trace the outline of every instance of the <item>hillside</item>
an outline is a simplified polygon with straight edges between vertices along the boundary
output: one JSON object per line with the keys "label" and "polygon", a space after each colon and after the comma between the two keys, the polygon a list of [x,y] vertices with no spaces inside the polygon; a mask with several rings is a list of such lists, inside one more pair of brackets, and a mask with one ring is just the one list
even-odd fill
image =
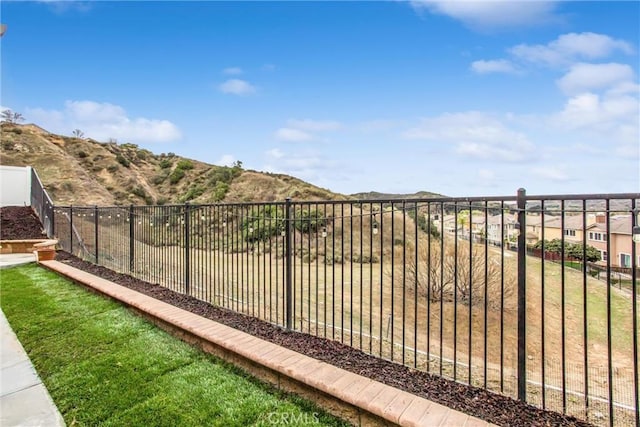
{"label": "hillside", "polygon": [[439,194],[426,191],[420,191],[415,193],[407,194],[383,193],[373,191],[369,192],[364,192],[352,194],[349,197],[360,200],[403,200],[416,199],[439,198],[446,197],[446,196]]}
{"label": "hillside", "polygon": [[0,165],[33,166],[56,204],[63,205],[94,205],[161,204],[192,202],[197,203],[260,201],[283,201],[288,195],[296,200],[340,200],[348,197],[315,186],[290,176],[279,174],[268,174],[245,170],[238,164],[232,167],[221,167],[167,153],[155,154],[134,144],[103,143],[90,139],[63,136],[50,133],[34,124],[1,123]]}

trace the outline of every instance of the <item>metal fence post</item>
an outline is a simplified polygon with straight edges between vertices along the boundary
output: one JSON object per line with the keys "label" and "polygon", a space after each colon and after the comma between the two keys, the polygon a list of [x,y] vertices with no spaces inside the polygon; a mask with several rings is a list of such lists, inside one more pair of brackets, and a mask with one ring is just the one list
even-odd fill
{"label": "metal fence post", "polygon": [[526,248],[526,193],[525,189],[521,188],[517,192],[517,217],[519,234],[517,240],[517,264],[518,286],[517,290],[518,312],[518,338],[517,336],[518,348],[517,354],[518,364],[517,370],[518,376],[518,399],[522,401],[527,401],[527,392],[526,387],[527,383],[526,374],[527,349],[526,344],[526,257],[527,253]]}
{"label": "metal fence post", "polygon": [[190,205],[188,201],[185,204],[184,232],[185,250],[185,261],[184,265],[185,273],[184,271],[185,287],[185,292],[188,296],[190,293]]}
{"label": "metal fence post", "polygon": [[288,330],[292,330],[293,315],[292,317],[293,309],[292,280],[292,261],[291,257],[292,255],[291,250],[292,244],[291,240],[292,236],[291,209],[291,198],[287,197],[285,205],[285,284],[286,314],[286,327]]}
{"label": "metal fence post", "polygon": [[94,234],[95,256],[95,263],[98,264],[99,260],[98,251],[99,253],[99,226],[98,222],[99,214],[98,207],[96,204],[94,207]]}
{"label": "metal fence post", "polygon": [[135,249],[135,242],[134,237],[135,239],[134,233],[135,227],[134,208],[132,203],[129,208],[129,270],[131,275],[134,269]]}
{"label": "metal fence post", "polygon": [[69,233],[70,241],[69,239],[70,245],[70,252],[73,256],[73,209],[73,205],[70,205],[69,214],[69,219],[70,229]]}
{"label": "metal fence post", "polygon": [[55,205],[52,204],[51,207],[50,212],[51,210],[51,236],[48,237],[54,238],[55,236],[55,214],[56,212]]}

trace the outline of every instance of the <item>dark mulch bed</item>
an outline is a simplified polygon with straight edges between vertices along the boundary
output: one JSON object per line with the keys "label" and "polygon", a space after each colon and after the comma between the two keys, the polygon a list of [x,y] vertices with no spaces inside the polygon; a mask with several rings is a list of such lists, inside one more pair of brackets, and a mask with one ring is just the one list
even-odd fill
{"label": "dark mulch bed", "polygon": [[15,207],[4,207],[0,208],[0,240],[42,239],[46,237],[41,224],[31,207]]}
{"label": "dark mulch bed", "polygon": [[189,296],[183,295],[157,285],[153,285],[84,261],[67,253],[59,252],[57,259],[78,268],[168,303],[309,356],[329,363],[344,369],[373,379],[502,426],[589,426],[590,424],[558,413],[545,411],[507,397],[444,379],[369,355],[358,350],[337,342],[301,333],[288,331],[269,323],[231,311],[214,306]]}
{"label": "dark mulch bed", "polygon": [[[502,426],[587,426],[591,424],[553,412],[545,411],[512,399],[477,388],[463,385],[372,356],[337,342],[301,333],[288,331],[266,322],[208,304],[204,302],[159,286],[150,284],[84,261],[67,253],[59,252],[57,259],[78,268],[205,317],[342,368],[412,393]],[[43,238],[42,227],[30,207],[5,207],[0,210],[2,220],[0,233],[1,239]]]}

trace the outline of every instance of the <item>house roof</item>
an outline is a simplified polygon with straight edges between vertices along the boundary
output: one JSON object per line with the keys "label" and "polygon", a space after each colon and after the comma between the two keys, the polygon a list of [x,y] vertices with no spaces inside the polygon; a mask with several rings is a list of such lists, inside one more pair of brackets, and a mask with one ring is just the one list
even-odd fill
{"label": "house roof", "polygon": [[[583,215],[565,215],[564,220],[564,229],[573,230],[583,230]],[[545,228],[561,228],[562,224],[562,217],[559,216],[555,217],[545,218],[545,222],[544,224]]]}
{"label": "house roof", "polygon": [[541,225],[542,221],[542,217],[539,215],[526,215],[526,225],[529,226],[537,226]]}
{"label": "house roof", "polygon": [[[631,215],[621,215],[619,216],[614,216],[610,218],[611,234],[619,234],[632,235],[632,220]],[[607,223],[595,223],[588,227],[587,226],[587,230],[592,231],[596,231],[607,232]]]}
{"label": "house roof", "polygon": [[[488,221],[489,224],[501,224],[501,220],[502,216],[498,214],[496,215],[489,216]],[[504,223],[507,224],[513,224],[516,222],[515,218],[511,215],[505,214],[504,217]]]}

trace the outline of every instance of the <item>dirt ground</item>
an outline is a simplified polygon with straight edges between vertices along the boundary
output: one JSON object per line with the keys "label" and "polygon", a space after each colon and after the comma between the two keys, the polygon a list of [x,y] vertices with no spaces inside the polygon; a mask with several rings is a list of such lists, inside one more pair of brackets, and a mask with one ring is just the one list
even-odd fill
{"label": "dirt ground", "polygon": [[46,237],[39,220],[31,208],[32,207],[2,207],[0,210],[0,240],[40,239]]}

